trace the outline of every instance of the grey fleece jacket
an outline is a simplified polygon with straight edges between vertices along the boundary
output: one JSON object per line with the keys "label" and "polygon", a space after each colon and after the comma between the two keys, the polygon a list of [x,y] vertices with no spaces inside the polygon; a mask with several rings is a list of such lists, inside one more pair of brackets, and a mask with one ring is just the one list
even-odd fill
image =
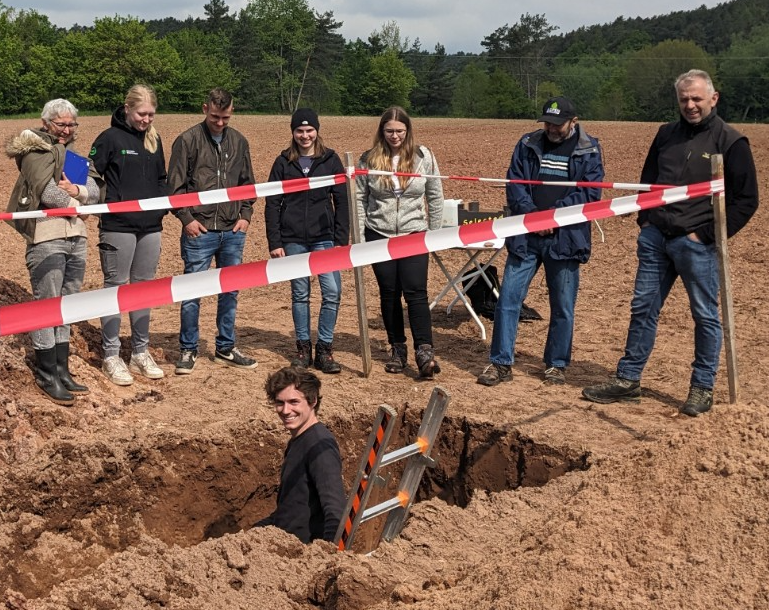
{"label": "grey fleece jacket", "polygon": [[[356,181],[358,219],[361,241],[365,241],[364,234],[365,227],[385,236],[390,237],[440,228],[442,220],[444,200],[443,195],[442,182],[441,178],[411,178],[399,198],[395,196],[391,176],[357,176]],[[425,146],[418,146],[412,171],[417,174],[438,175],[439,171],[433,152]],[[363,153],[358,163],[359,169],[367,169],[367,153]]]}

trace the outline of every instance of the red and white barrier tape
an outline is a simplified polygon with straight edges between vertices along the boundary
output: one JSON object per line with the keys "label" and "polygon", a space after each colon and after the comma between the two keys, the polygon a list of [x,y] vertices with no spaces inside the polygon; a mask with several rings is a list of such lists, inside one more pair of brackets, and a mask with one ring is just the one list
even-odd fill
{"label": "red and white barrier tape", "polygon": [[39,218],[49,216],[68,216],[132,212],[167,209],[174,209],[193,206],[215,204],[232,201],[239,201],[333,186],[346,183],[346,174],[295,179],[234,187],[208,191],[144,199],[66,208],[42,209],[32,211],[11,213],[0,213],[0,220],[13,220],[29,218]]}
{"label": "red and white barrier tape", "polygon": [[24,332],[157,306],[244,289],[431,252],[475,244],[516,235],[626,214],[724,191],[723,179],[567,207],[403,236],[372,242],[245,264],[53,298],[0,307],[0,336]]}
{"label": "red and white barrier tape", "polygon": [[495,183],[506,183],[566,186],[580,188],[609,188],[625,190],[644,191],[664,190],[670,186],[611,182],[568,182],[502,179],[448,175],[449,176],[380,171],[351,168],[348,174],[339,174],[328,176],[295,179],[234,187],[201,192],[77,207],[42,209],[32,211],[9,213],[0,213],[0,220],[16,220],[47,217],[69,217],[77,215],[91,215],[171,209],[251,199],[327,187],[345,183],[347,176],[368,175],[419,177]]}
{"label": "red and white barrier tape", "polygon": [[356,169],[353,175],[368,175],[397,176],[423,178],[435,178],[439,179],[507,184],[544,185],[564,186],[582,188],[594,188],[641,191],[659,191],[673,187],[669,185],[643,184],[633,183],[609,182],[551,181],[496,178],[489,178],[454,175],[435,175],[365,169]]}

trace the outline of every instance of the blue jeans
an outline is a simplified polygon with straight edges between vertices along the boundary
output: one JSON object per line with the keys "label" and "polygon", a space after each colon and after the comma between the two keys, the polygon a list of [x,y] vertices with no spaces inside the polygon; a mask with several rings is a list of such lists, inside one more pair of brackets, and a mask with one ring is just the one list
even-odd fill
{"label": "blue jeans", "polygon": [[638,265],[633,298],[631,304],[631,318],[624,355],[618,363],[617,375],[622,378],[639,381],[655,342],[660,311],[676,279],[680,276],[688,295],[691,312],[695,324],[694,337],[694,359],[690,385],[707,389],[713,389],[719,361],[722,333],[718,307],[719,278],[715,245],[698,243],[685,236],[667,238],[652,224],[641,229],[637,242]]}
{"label": "blue jeans", "polygon": [[[319,274],[318,279],[321,290],[321,304],[318,322],[317,339],[326,343],[332,344],[342,292],[341,275],[339,271]],[[292,313],[296,337],[300,341],[310,341],[310,298],[311,282],[309,277],[291,280],[292,306]],[[284,243],[283,248],[287,256],[325,250],[332,248],[334,244],[330,241],[320,241],[308,245],[296,243]]]}
{"label": "blue jeans", "polygon": [[[184,262],[184,274],[208,270],[215,259],[217,269],[240,264],[246,237],[245,232],[219,231],[209,230],[196,237],[190,237],[182,233],[181,240],[181,255]],[[218,294],[216,325],[218,333],[215,339],[216,350],[228,350],[235,346],[235,320],[238,295],[237,291]],[[200,299],[184,300],[181,305],[181,323],[179,339],[181,350],[197,350],[199,339],[199,321]]]}
{"label": "blue jeans", "polygon": [[529,235],[526,255],[523,259],[508,253],[499,299],[496,305],[490,355],[490,361],[495,364],[512,365],[514,361],[514,351],[521,307],[528,292],[529,286],[539,267],[544,266],[550,306],[550,320],[544,352],[545,366],[565,368],[570,364],[571,356],[575,306],[579,284],[579,261],[553,259],[549,252],[553,239],[548,236]]}

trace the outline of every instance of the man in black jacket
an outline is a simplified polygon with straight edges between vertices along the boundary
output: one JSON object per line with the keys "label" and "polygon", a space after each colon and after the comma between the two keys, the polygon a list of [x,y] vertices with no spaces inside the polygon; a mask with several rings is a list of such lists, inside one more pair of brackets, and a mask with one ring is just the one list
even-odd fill
{"label": "man in black jacket", "polygon": [[[232,95],[222,88],[212,89],[203,105],[204,120],[178,136],[173,145],[168,174],[168,182],[171,195],[220,189],[254,183],[254,175],[248,142],[242,134],[227,125],[234,111]],[[252,216],[253,200],[246,200],[181,208],[174,213],[182,223],[181,248],[185,274],[208,270],[214,258],[218,268],[241,264],[246,233]],[[244,354],[235,346],[235,320],[238,292],[219,293],[217,311],[217,335],[215,339],[215,361],[226,365],[249,369],[256,368],[257,362]],[[176,374],[192,373],[198,353],[200,299],[184,300],[181,305],[180,356],[175,369]]]}
{"label": "man in black jacket", "polygon": [[321,382],[315,374],[301,367],[285,367],[270,375],[265,384],[265,390],[284,426],[292,436],[285,450],[276,510],[267,517],[256,523],[255,527],[273,525],[295,535],[305,544],[318,539],[333,542],[346,502],[341,473],[341,459],[338,445],[333,435],[317,418],[321,398],[320,393]]}
{"label": "man in black jacket", "polygon": [[[706,412],[712,407],[714,386],[722,340],[722,332],[718,307],[719,275],[716,255],[714,218],[710,197],[702,197],[639,212],[638,266],[625,354],[619,361],[615,377],[606,383],[585,388],[582,395],[593,402],[606,403],[641,399],[640,378],[654,345],[660,311],[676,279],[680,276],[688,295],[695,331],[694,357],[688,397],[679,411],[691,417]],[[733,236],[748,222],[758,207],[758,190],[755,166],[747,138],[725,123],[716,113],[718,95],[708,74],[700,70],[692,70],[678,77],[675,84],[681,117],[679,121],[661,126],[650,148],[641,176],[641,183],[685,185],[711,180],[711,155],[724,154],[727,236]]]}

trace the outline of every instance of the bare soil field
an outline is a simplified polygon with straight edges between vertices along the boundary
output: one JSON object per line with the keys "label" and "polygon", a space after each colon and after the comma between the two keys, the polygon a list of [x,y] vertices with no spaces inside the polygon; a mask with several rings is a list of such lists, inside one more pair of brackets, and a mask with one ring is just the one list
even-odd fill
{"label": "bare soil field", "polygon": [[[225,368],[212,362],[216,298],[204,298],[201,314],[201,356],[192,376],[173,376],[173,364],[178,354],[179,305],[153,310],[151,351],[167,376],[157,382],[138,377],[132,387],[116,387],[102,377],[99,320],[73,324],[73,373],[92,390],[71,408],[56,407],[36,391],[30,367],[33,355],[28,335],[0,337],[0,602],[12,609],[336,609],[342,610],[701,609],[769,608],[769,440],[767,378],[769,369],[766,236],[769,222],[765,201],[749,225],[730,242],[741,395],[730,405],[723,363],[712,412],[695,419],[678,416],[677,407],[687,394],[694,330],[684,289],[676,285],[663,312],[656,347],[644,377],[641,403],[599,406],[580,399],[581,388],[611,375],[624,347],[635,268],[636,219],[627,216],[601,221],[604,239],[595,227],[593,257],[582,269],[572,364],[563,387],[542,384],[545,321],[521,325],[513,382],[486,389],[474,381],[487,363],[489,346],[461,304],[447,316],[445,299],[433,312],[436,353],[442,368],[434,383],[418,381],[413,361],[405,376],[384,373],[387,348],[372,270],[364,270],[374,370],[368,379],[362,375],[352,272],[347,271],[334,350],[343,373],[323,378],[323,407],[318,415],[339,438],[347,487],[352,481],[378,406],[386,402],[398,410],[397,447],[411,441],[435,383],[449,391],[452,400],[436,446],[437,467],[428,471],[402,535],[368,553],[377,536],[376,522],[361,534],[356,551],[340,553],[324,541],[306,545],[276,528],[252,529],[251,525],[273,509],[283,449],[288,437],[262,394],[266,375],[289,362],[294,342],[287,283],[241,292],[237,323],[239,347],[260,361],[254,372]],[[527,121],[417,119],[416,138],[433,149],[443,174],[503,178],[516,140],[536,125]],[[603,143],[607,181],[635,183],[657,125],[591,122],[585,127]],[[249,137],[258,182],[265,182],[273,159],[290,140],[289,118],[235,116],[231,124]],[[1,223],[0,306],[31,300],[22,237]],[[321,118],[321,135],[334,150],[359,154],[371,144],[377,118]],[[500,210],[505,191],[487,184],[447,180],[446,197],[480,202],[481,210]],[[180,223],[171,214],[165,218],[159,278],[181,274]],[[758,168],[762,199],[769,195],[769,125],[746,125]],[[159,115],[155,121],[168,153],[175,136],[201,118],[193,115]],[[261,199],[250,230],[245,260],[263,260],[267,255]],[[89,258],[84,291],[103,285],[96,250],[97,220],[90,217]],[[82,118],[78,146],[84,155],[109,118]],[[526,301],[548,319],[547,290],[538,275]],[[0,193],[6,202],[18,171],[4,155],[0,162]],[[38,120],[0,122],[1,141]],[[431,266],[430,293],[437,294],[446,282],[437,266]],[[464,262],[464,252],[448,252],[442,257],[453,270]],[[398,482],[396,468],[380,498]]]}

